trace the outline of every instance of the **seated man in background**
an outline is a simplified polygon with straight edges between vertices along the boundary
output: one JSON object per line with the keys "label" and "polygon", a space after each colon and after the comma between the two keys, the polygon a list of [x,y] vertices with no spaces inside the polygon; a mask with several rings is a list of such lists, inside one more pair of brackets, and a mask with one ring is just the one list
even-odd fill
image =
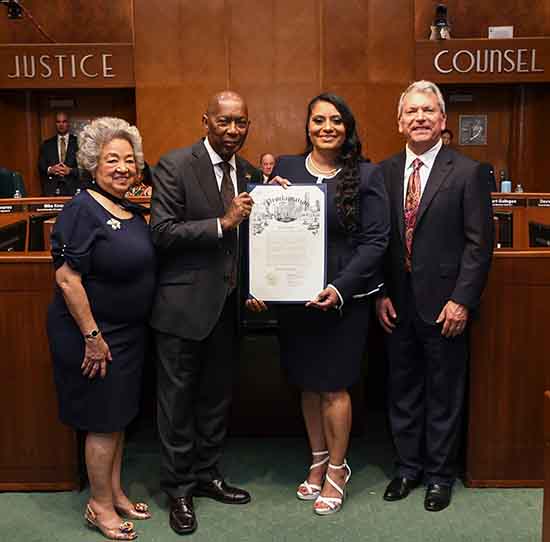
{"label": "seated man in background", "polygon": [[21,174],[4,167],[0,167],[0,198],[24,197],[26,196],[26,192]]}
{"label": "seated man in background", "polygon": [[76,156],[78,150],[77,137],[69,133],[69,119],[67,114],[59,111],[56,115],[56,135],[42,143],[40,150],[38,166],[42,184],[42,192],[44,196],[70,196],[74,195],[79,186],[78,170]]}
{"label": "seated man in background", "polygon": [[265,153],[260,156],[260,169],[262,173],[262,181],[264,184],[267,183],[274,167],[275,163],[275,156],[269,153]]}

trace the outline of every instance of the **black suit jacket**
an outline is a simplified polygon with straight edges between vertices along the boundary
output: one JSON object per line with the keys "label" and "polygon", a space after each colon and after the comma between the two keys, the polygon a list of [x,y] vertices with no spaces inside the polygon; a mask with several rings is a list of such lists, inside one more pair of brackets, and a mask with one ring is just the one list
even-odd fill
{"label": "black suit jacket", "polygon": [[[482,292],[486,282],[492,256],[493,240],[492,209],[488,184],[483,178],[480,164],[458,153],[447,146],[443,146],[437,155],[420,202],[413,240],[411,280],[417,309],[422,319],[428,323],[434,323],[446,302],[450,299],[473,310],[479,305]],[[404,237],[404,183],[405,151],[381,163],[390,201],[391,211],[391,226],[390,243],[384,266],[385,293],[390,297],[399,316],[402,305],[406,278],[404,263],[405,250]]]}
{"label": "black suit jacket", "polygon": [[64,162],[71,170],[71,174],[65,177],[49,176],[47,171],[49,167],[59,163],[60,162],[57,142],[57,135],[44,141],[40,148],[38,166],[42,184],[43,195],[48,196],[55,195],[58,187],[62,195],[74,195],[75,192],[79,185],[79,181],[78,168],[76,156],[78,149],[77,137],[70,133]]}
{"label": "black suit jacket", "polygon": [[[155,169],[153,177],[153,192],[151,202],[151,228],[153,240],[159,255],[159,282],[150,323],[154,329],[186,339],[201,340],[208,336],[219,318],[228,294],[229,287],[227,273],[230,258],[223,240],[218,237],[217,219],[223,216],[224,210],[212,163],[202,140],[190,147],[175,150],[162,157]],[[257,174],[257,170],[245,160],[236,156],[236,169],[239,192],[245,191],[246,186]]]}

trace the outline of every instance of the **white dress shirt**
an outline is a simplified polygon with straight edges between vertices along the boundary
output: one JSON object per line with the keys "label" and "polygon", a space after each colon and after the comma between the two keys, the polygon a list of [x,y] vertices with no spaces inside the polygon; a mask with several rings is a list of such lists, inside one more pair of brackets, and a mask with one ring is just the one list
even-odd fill
{"label": "white dress shirt", "polygon": [[[212,147],[207,136],[203,141],[203,142],[212,163],[219,191],[221,192],[221,186],[223,178],[223,171],[219,164],[225,162]],[[238,189],[236,171],[236,162],[235,155],[233,155],[228,162],[230,166],[230,176],[236,196],[238,193]],[[219,217],[217,220],[218,234],[218,238],[223,238],[223,231]]]}
{"label": "white dress shirt", "polygon": [[420,155],[416,155],[409,147],[407,144],[406,149],[406,157],[404,175],[403,209],[405,207],[407,187],[409,178],[413,170],[413,163],[416,158],[420,159],[423,165],[419,168],[420,181],[421,185],[420,190],[420,198],[421,198],[425,188],[434,163],[437,155],[442,146],[441,138],[437,143],[424,153]]}

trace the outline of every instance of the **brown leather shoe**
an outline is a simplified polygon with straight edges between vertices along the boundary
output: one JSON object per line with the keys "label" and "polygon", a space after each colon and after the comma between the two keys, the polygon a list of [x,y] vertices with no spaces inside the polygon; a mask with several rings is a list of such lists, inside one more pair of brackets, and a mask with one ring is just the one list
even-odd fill
{"label": "brown leather shoe", "polygon": [[199,483],[196,487],[193,494],[197,497],[208,497],[223,503],[230,504],[245,504],[251,501],[251,495],[246,491],[240,488],[230,486],[226,484],[224,480],[220,478],[206,483]]}
{"label": "brown leather shoe", "polygon": [[185,496],[172,499],[171,503],[169,521],[171,527],[178,535],[189,534],[195,531],[197,527],[197,523],[193,506],[193,501],[191,496]]}

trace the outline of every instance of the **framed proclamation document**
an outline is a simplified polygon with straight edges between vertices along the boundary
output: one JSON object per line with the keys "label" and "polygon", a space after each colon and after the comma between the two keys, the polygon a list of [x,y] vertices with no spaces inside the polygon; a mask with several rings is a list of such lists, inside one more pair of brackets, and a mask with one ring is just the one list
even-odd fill
{"label": "framed proclamation document", "polygon": [[249,296],[268,302],[281,303],[304,303],[314,298],[325,287],[326,273],[326,186],[322,184],[294,184],[286,189],[278,185],[249,185],[249,191],[254,201],[253,207],[249,219],[249,241],[248,245],[249,275]]}

